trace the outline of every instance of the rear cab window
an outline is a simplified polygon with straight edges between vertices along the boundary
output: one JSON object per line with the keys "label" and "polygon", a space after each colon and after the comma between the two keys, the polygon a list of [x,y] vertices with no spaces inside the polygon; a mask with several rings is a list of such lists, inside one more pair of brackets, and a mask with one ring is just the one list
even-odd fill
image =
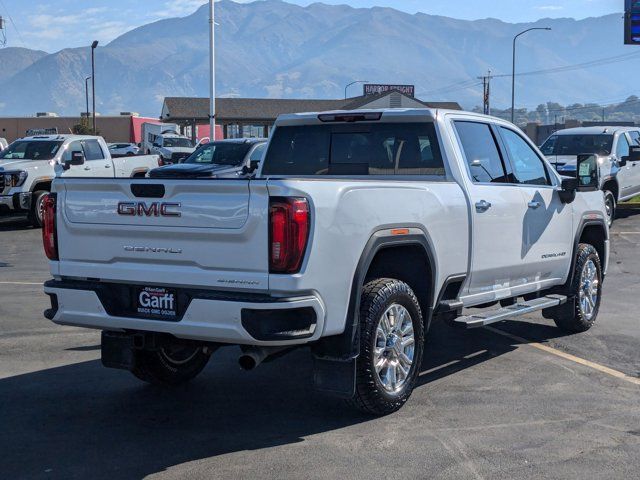
{"label": "rear cab window", "polygon": [[326,175],[331,176],[426,176],[435,180],[444,178],[446,174],[443,160],[438,143],[435,127],[432,123],[382,123],[370,123],[281,126],[276,129],[272,138],[264,160],[263,175],[312,176]]}

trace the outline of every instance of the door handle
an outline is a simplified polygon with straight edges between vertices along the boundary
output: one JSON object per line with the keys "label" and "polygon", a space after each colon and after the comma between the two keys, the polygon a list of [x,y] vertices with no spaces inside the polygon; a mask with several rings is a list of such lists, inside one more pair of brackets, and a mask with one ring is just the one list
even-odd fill
{"label": "door handle", "polygon": [[106,165],[103,167],[107,168],[111,168],[111,166],[110,165]]}
{"label": "door handle", "polygon": [[541,206],[540,202],[536,201],[532,201],[528,203],[528,207],[531,209],[536,209],[540,207]]}
{"label": "door handle", "polygon": [[91,170],[91,167],[87,166],[85,166],[84,169],[86,171]]}
{"label": "door handle", "polygon": [[487,211],[492,205],[491,203],[484,200],[481,200],[475,204],[476,211],[481,213]]}

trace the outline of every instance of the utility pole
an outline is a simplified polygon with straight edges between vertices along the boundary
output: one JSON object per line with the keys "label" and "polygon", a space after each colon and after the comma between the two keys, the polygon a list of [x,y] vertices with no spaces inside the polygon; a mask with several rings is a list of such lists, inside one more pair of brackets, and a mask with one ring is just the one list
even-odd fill
{"label": "utility pole", "polygon": [[215,74],[215,4],[214,0],[209,0],[209,36],[210,43],[209,47],[210,79],[210,94],[209,117],[210,141],[215,141],[215,107],[216,109],[215,100],[215,83],[216,79]]}
{"label": "utility pole", "polygon": [[90,112],[89,108],[89,104],[88,85],[88,81],[93,77],[89,76],[88,75],[85,79],[85,98],[86,104],[85,117],[88,125]]}
{"label": "utility pole", "polygon": [[97,47],[99,42],[97,40],[92,43],[91,48],[91,63],[92,73],[91,77],[92,85],[92,121],[93,135],[97,135],[96,122],[96,108],[95,103],[96,105],[95,84],[95,56],[94,52]]}
{"label": "utility pole", "polygon": [[491,74],[491,70],[488,70],[488,74],[486,76],[476,77],[482,80],[483,84],[483,112],[486,116],[491,114],[490,98],[491,92],[491,81],[493,77]]}

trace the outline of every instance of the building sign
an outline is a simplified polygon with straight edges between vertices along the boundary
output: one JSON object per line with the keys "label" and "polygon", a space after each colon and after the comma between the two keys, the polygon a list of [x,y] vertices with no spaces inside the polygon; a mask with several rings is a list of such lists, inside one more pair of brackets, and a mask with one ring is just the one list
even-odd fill
{"label": "building sign", "polygon": [[415,85],[398,85],[376,84],[364,84],[364,96],[375,95],[395,91],[399,92],[405,95],[413,98],[415,95]]}
{"label": "building sign", "polygon": [[626,0],[625,5],[625,44],[630,45],[640,45],[640,0]]}
{"label": "building sign", "polygon": [[55,128],[38,128],[30,129],[26,130],[26,136],[48,135],[57,135],[58,133],[58,129],[54,127]]}

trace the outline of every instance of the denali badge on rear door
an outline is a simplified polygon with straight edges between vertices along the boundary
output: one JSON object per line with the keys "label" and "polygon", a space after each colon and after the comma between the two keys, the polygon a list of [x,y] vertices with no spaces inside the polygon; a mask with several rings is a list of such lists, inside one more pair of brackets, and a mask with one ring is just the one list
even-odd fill
{"label": "denali badge on rear door", "polygon": [[176,302],[175,293],[164,288],[148,287],[144,287],[139,292],[137,300],[137,313],[145,315],[168,317],[176,317]]}

